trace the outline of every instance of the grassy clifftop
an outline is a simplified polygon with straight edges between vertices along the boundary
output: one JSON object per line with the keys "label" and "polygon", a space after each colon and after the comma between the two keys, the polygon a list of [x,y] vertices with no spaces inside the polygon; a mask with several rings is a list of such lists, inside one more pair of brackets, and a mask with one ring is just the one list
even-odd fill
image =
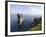
{"label": "grassy clifftop", "polygon": [[34,22],[34,26],[29,28],[29,31],[38,31],[42,30],[42,22],[41,24],[42,20],[41,18],[36,19],[35,17]]}

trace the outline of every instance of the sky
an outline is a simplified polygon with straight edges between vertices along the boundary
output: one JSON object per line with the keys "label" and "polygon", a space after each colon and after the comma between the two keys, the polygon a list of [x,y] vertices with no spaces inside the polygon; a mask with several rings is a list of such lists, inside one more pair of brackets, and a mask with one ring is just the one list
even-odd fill
{"label": "sky", "polygon": [[21,5],[11,4],[10,7],[10,12],[11,14],[15,14],[20,13],[26,15],[41,15],[42,13],[42,7],[41,6],[29,5]]}

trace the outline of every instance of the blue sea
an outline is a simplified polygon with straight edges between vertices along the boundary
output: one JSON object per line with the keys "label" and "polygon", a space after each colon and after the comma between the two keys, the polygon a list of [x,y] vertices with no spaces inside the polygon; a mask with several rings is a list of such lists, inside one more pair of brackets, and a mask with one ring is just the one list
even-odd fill
{"label": "blue sea", "polygon": [[[30,25],[31,27],[31,23],[34,22],[34,18],[42,17],[39,15],[24,15],[24,20],[23,24],[24,28],[24,31],[28,31],[29,27]],[[10,23],[11,28],[10,26],[11,30],[9,31],[14,32],[18,32],[19,30],[18,24],[17,21],[17,16],[15,15],[11,15],[10,20],[11,25]]]}

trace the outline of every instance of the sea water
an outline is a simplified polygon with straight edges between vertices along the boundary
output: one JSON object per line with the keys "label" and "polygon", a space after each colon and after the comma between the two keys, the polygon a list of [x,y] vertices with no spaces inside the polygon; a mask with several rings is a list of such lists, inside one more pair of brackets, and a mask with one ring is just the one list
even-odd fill
{"label": "sea water", "polygon": [[[24,16],[23,24],[23,28],[24,26],[23,31],[28,31],[29,27],[30,25],[31,27],[31,24],[37,16],[37,18],[42,16],[36,15],[38,16],[34,15],[36,16],[32,15],[24,15],[23,18]],[[11,27],[11,32],[18,32],[19,30],[18,24],[17,21],[17,16],[13,15],[11,15],[10,20],[10,27],[11,25],[10,29]]]}

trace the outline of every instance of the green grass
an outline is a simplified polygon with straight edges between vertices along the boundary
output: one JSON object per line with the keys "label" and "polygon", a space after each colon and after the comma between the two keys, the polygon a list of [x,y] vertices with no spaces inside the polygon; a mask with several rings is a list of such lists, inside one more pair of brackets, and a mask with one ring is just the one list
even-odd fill
{"label": "green grass", "polygon": [[34,27],[29,29],[29,31],[38,31],[42,30],[42,28],[41,24],[39,24]]}

